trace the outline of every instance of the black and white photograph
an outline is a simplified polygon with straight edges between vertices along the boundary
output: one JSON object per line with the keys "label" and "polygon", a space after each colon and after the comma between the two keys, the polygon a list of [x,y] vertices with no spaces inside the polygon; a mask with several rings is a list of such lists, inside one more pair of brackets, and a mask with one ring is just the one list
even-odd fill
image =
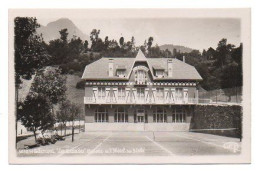
{"label": "black and white photograph", "polygon": [[250,9],[105,9],[9,9],[9,147],[9,162],[16,164],[142,164],[180,164],[217,163],[250,163],[251,145],[250,120]]}

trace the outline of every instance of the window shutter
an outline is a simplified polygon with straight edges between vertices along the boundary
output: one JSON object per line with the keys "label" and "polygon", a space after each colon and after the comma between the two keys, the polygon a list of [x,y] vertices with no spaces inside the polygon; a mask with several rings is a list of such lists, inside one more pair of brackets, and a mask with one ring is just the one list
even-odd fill
{"label": "window shutter", "polygon": [[164,90],[164,103],[169,103],[168,98],[169,98],[168,94],[169,96],[169,90],[170,89],[166,88]]}
{"label": "window shutter", "polygon": [[171,102],[174,103],[175,103],[175,99],[176,101],[175,96],[175,88],[171,88],[171,96],[172,94],[171,98]]}
{"label": "window shutter", "polygon": [[118,100],[118,88],[116,87],[114,88],[113,89],[113,101],[115,104]]}
{"label": "window shutter", "polygon": [[98,88],[97,87],[93,87],[93,102],[97,102],[98,98]]}
{"label": "window shutter", "polygon": [[106,97],[105,98],[106,102],[110,102],[111,101],[110,96],[110,87],[106,87],[105,93],[106,91]]}
{"label": "window shutter", "polygon": [[149,100],[149,88],[145,88],[145,103],[148,103],[149,102],[148,98]]}
{"label": "window shutter", "polygon": [[132,96],[133,96],[132,101],[134,104],[137,100],[136,101],[137,97],[137,90],[138,89],[134,88],[132,90]]}
{"label": "window shutter", "polygon": [[131,89],[127,87],[126,90],[126,99],[125,97],[126,103],[130,103],[131,101],[130,90]]}
{"label": "window shutter", "polygon": [[188,89],[186,88],[184,88],[184,93],[183,91],[184,99],[184,103],[188,103]]}

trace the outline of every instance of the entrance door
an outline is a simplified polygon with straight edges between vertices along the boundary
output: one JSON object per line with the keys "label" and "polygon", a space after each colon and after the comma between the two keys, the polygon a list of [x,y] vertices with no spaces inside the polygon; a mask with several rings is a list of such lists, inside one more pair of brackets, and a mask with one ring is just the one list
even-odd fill
{"label": "entrance door", "polygon": [[137,122],[139,123],[143,123],[144,121],[144,116],[137,116]]}
{"label": "entrance door", "polygon": [[144,123],[145,119],[145,110],[143,109],[138,109],[137,112],[136,116],[138,116],[136,118],[138,119],[136,120],[138,124],[139,123]]}

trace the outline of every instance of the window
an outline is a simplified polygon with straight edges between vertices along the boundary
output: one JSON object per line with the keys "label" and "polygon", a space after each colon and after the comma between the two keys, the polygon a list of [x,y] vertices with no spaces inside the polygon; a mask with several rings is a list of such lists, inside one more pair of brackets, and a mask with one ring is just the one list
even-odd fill
{"label": "window", "polygon": [[98,87],[98,99],[105,99],[106,95],[106,92],[105,87]]}
{"label": "window", "polygon": [[119,69],[121,70],[117,70],[117,76],[121,77],[125,77],[125,70]]}
{"label": "window", "polygon": [[138,100],[144,100],[145,96],[145,88],[143,88],[139,87],[138,89],[137,87],[137,96]]}
{"label": "window", "polygon": [[125,88],[123,87],[119,87],[118,90],[118,99],[120,100],[124,100],[126,96]]}
{"label": "window", "polygon": [[96,108],[95,115],[95,122],[108,122],[108,113],[106,108],[101,107],[97,109]]}
{"label": "window", "polygon": [[162,70],[156,70],[156,76],[160,78],[162,78],[164,74],[164,71]]}
{"label": "window", "polygon": [[156,108],[153,113],[153,122],[160,123],[168,122],[167,121],[167,114],[165,109],[164,108],[156,107]]}
{"label": "window", "polygon": [[115,111],[114,120],[114,122],[128,122],[128,114],[126,109],[122,107],[121,107],[119,109],[118,107]]}
{"label": "window", "polygon": [[137,69],[135,78],[136,84],[146,84],[146,80],[147,80],[146,76],[146,72],[143,70],[138,70]]}
{"label": "window", "polygon": [[182,107],[177,107],[173,109],[173,113],[172,120],[174,123],[185,123],[186,121],[186,110]]}
{"label": "window", "polygon": [[155,89],[157,90],[157,99],[162,100],[164,99],[164,88],[159,88]]}

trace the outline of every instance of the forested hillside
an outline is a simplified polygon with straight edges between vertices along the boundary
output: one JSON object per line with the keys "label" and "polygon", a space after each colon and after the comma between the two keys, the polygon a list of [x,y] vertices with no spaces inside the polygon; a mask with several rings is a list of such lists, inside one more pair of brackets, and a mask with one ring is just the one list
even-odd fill
{"label": "forested hillside", "polygon": [[185,57],[187,63],[196,67],[203,79],[201,85],[204,89],[209,90],[223,88],[230,88],[240,86],[242,85],[242,44],[238,47],[228,43],[226,39],[220,40],[217,47],[205,49],[202,53],[197,50],[193,50],[185,53],[176,50],[176,47],[172,50],[161,50],[158,45],[153,45],[153,37],[149,37],[141,46],[136,46],[134,37],[130,40],[126,40],[122,36],[118,41],[114,39],[110,40],[108,35],[103,41],[99,36],[100,30],[93,29],[90,35],[91,42],[81,40],[81,38],[74,36],[72,39],[68,40],[68,33],[67,29],[62,29],[60,32],[60,38],[53,40],[46,44],[47,50],[51,57],[48,65],[57,65],[61,67],[63,73],[69,74],[78,73],[82,73],[86,65],[104,56],[111,57],[134,57],[139,49],[139,48],[145,53],[147,57],[155,58],[164,57],[168,57],[177,58],[181,60]]}
{"label": "forested hillside", "polygon": [[[110,57],[135,57],[139,49],[141,49],[147,57],[154,58],[163,58],[161,57],[170,58],[168,57],[181,59],[182,61],[184,56],[187,63],[195,66],[198,71],[203,78],[201,83],[201,87],[207,90],[226,88],[238,87],[242,86],[242,43],[238,48],[231,44],[224,38],[219,41],[217,47],[213,48],[205,48],[202,52],[188,48],[183,45],[178,47],[171,45],[166,46],[154,44],[154,38],[151,36],[145,40],[142,45],[136,45],[134,36],[130,40],[126,40],[123,36],[118,39],[119,40],[111,39],[108,34],[103,40],[100,36],[101,30],[95,29],[85,35],[89,35],[88,39],[79,37],[83,34],[80,31],[72,33],[71,29],[63,28],[58,31],[54,31],[53,35],[59,35],[52,39],[45,39],[40,33],[37,37],[42,44],[41,48],[45,51],[43,55],[48,57],[48,61],[44,62],[43,66],[57,66],[61,68],[63,74],[77,74],[77,76],[81,76],[85,66],[90,63],[97,60],[103,56]],[[76,88],[82,88],[84,82],[79,82]],[[70,26],[74,26],[72,22],[69,22]],[[77,33],[81,33],[78,36]]]}

